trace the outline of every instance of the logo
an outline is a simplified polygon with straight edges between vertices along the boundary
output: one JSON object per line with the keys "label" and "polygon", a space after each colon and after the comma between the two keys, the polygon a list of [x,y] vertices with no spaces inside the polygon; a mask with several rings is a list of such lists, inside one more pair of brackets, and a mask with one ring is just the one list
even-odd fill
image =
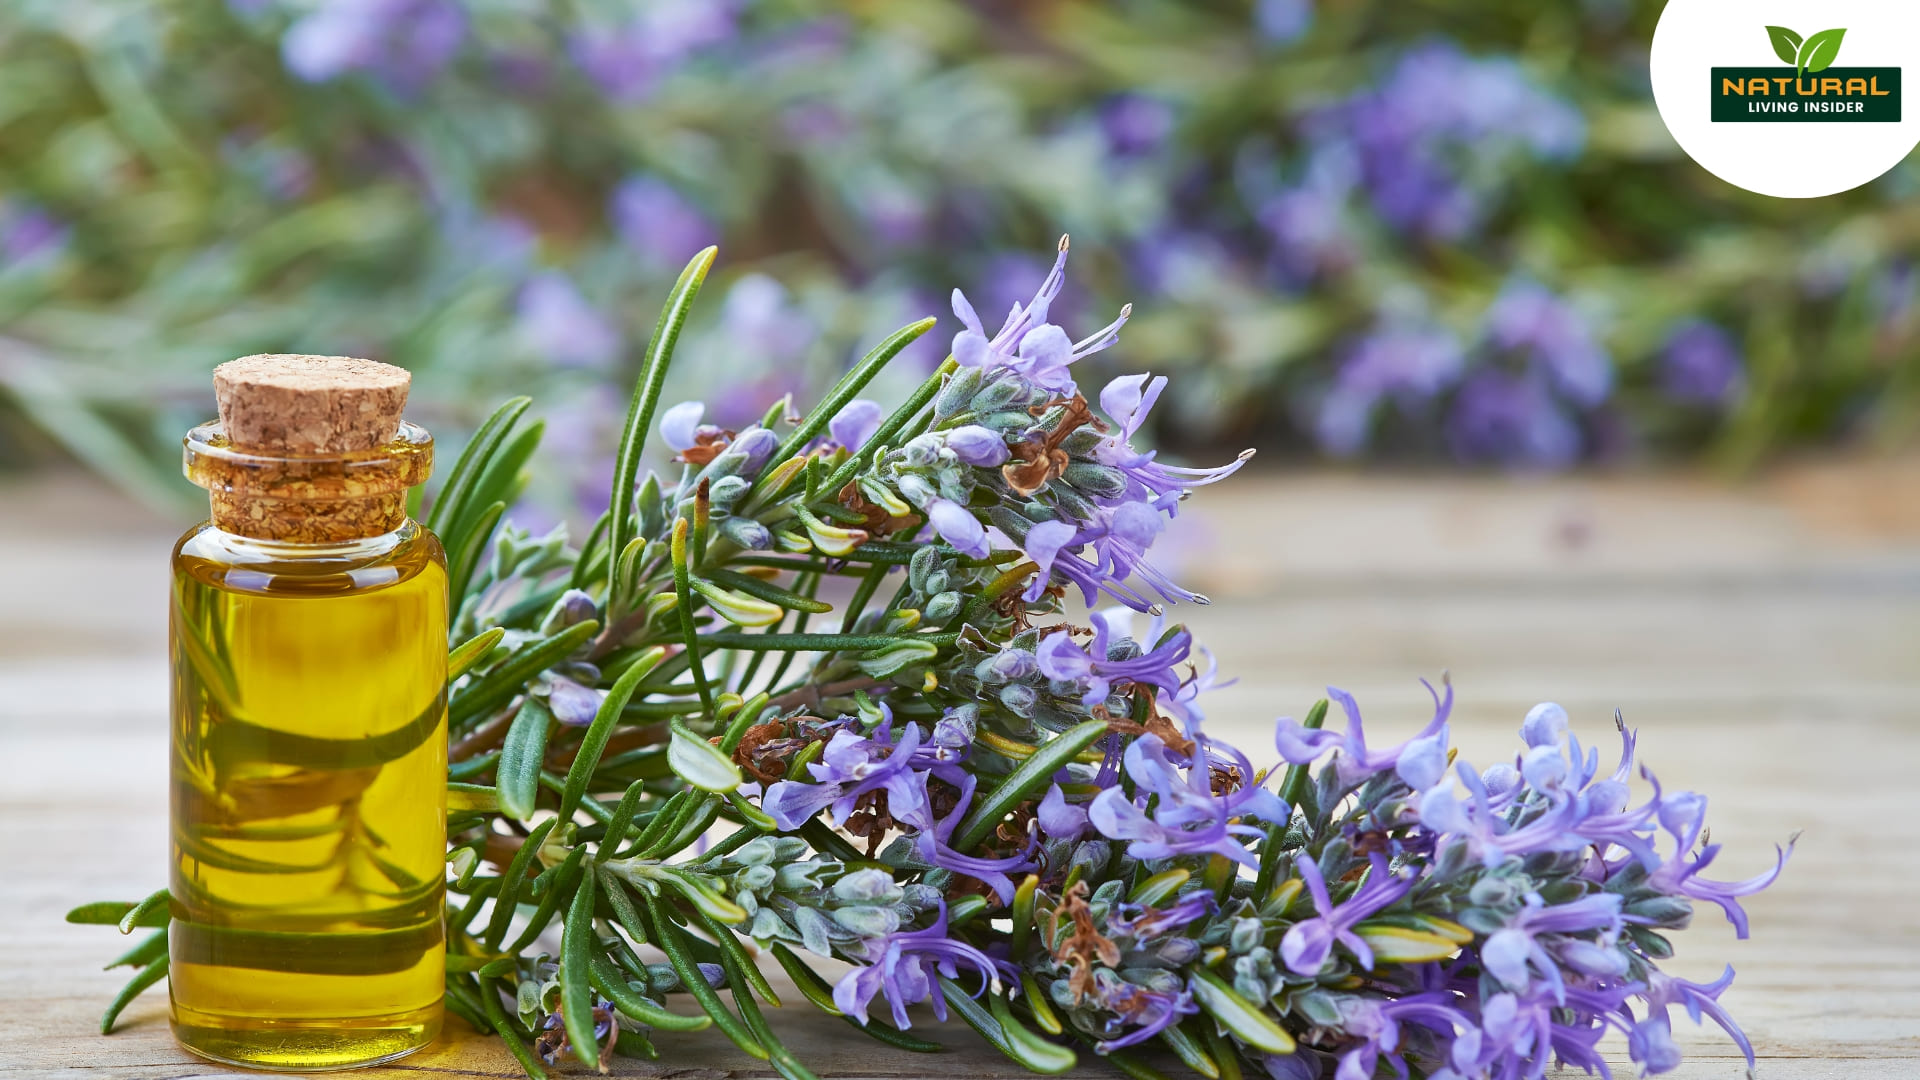
{"label": "logo", "polygon": [[1920,140],[1920,118],[1910,119],[1904,101],[1904,72],[1920,65],[1920,4],[1901,0],[1668,0],[1655,31],[1649,61],[1655,105],[1678,146],[1707,172],[1747,190],[1778,197],[1805,198],[1836,194],[1872,181],[1900,163]]}
{"label": "logo", "polygon": [[1901,116],[1900,67],[1833,68],[1847,29],[1826,29],[1805,37],[1786,27],[1774,25],[1764,27],[1776,55],[1790,67],[1712,67],[1712,122],[1900,122]]}

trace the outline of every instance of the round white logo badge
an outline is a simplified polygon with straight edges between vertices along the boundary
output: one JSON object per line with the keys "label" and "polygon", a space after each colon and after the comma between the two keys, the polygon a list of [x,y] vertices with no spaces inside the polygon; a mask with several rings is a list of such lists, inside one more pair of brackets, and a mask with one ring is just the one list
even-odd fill
{"label": "round white logo badge", "polygon": [[1906,102],[1908,76],[1920,84],[1920,5],[1907,0],[1753,0],[1669,0],[1657,25],[1651,48],[1651,82],[1656,106],[1675,140],[1694,161],[1723,180],[1754,192],[1784,198],[1809,198],[1839,193],[1871,181],[1897,165],[1920,141],[1920,103]]}

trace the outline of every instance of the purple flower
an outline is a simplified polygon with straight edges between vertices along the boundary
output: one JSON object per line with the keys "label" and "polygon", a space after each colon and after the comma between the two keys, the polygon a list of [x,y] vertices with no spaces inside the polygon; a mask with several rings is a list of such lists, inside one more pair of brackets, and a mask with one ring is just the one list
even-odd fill
{"label": "purple flower", "polygon": [[[1137,738],[1124,752],[1125,768],[1140,790],[1132,801],[1118,786],[1102,791],[1089,807],[1089,822],[1108,839],[1130,841],[1129,851],[1136,859],[1149,860],[1196,854],[1219,854],[1251,867],[1258,862],[1237,837],[1262,835],[1261,827],[1229,823],[1242,814],[1270,822],[1285,822],[1289,812],[1276,796],[1253,783],[1254,772],[1244,756],[1222,743],[1218,748],[1228,756],[1227,769],[1238,774],[1240,787],[1220,797],[1212,791],[1213,746],[1203,738],[1195,738],[1196,753],[1202,756],[1183,772],[1168,758],[1166,746],[1159,737],[1148,733]],[[1152,815],[1145,809],[1152,800]]]}
{"label": "purple flower", "polygon": [[1455,457],[1468,462],[1494,461],[1507,464],[1557,468],[1571,464],[1581,453],[1582,435],[1538,377],[1485,370],[1467,381],[1455,399],[1446,422],[1446,438]]}
{"label": "purple flower", "polygon": [[934,528],[941,538],[958,551],[973,558],[985,558],[990,552],[985,528],[970,510],[949,499],[937,497],[930,500],[925,508]]}
{"label": "purple flower", "polygon": [[1718,1001],[1719,996],[1731,985],[1735,972],[1728,965],[1721,976],[1710,984],[1698,984],[1649,969],[1645,993],[1647,1017],[1634,1024],[1628,1039],[1630,1056],[1650,1074],[1666,1073],[1679,1065],[1682,1055],[1672,1040],[1669,1010],[1673,1005],[1681,1005],[1695,1024],[1701,1024],[1704,1013],[1726,1032],[1743,1054],[1751,1070],[1756,1063],[1751,1042]]}
{"label": "purple flower", "polygon": [[1402,1068],[1397,1056],[1403,1022],[1412,1022],[1437,1033],[1444,1039],[1451,1040],[1457,1030],[1470,1026],[1469,1018],[1452,1005],[1454,998],[1447,993],[1427,992],[1389,999],[1348,996],[1338,999],[1342,1031],[1346,1036],[1363,1040],[1342,1054],[1334,1080],[1372,1080],[1382,1054],[1395,1062],[1396,1073]]}
{"label": "purple flower", "polygon": [[1047,635],[1035,652],[1040,671],[1051,679],[1085,686],[1080,699],[1088,708],[1106,701],[1115,682],[1151,685],[1170,695],[1180,690],[1181,682],[1174,669],[1188,658],[1192,636],[1183,627],[1167,642],[1137,656],[1112,660],[1109,648],[1110,629],[1107,615],[1094,611],[1088,615],[1094,629],[1094,637],[1085,649],[1073,642],[1071,633],[1063,631]]}
{"label": "purple flower", "polygon": [[1680,402],[1713,406],[1724,405],[1740,386],[1744,366],[1740,350],[1729,334],[1715,323],[1691,318],[1681,322],[1670,332],[1662,352],[1662,386],[1668,396]]}
{"label": "purple flower", "polygon": [[1303,37],[1311,25],[1314,14],[1312,0],[1256,0],[1254,11],[1255,28],[1264,40],[1276,44],[1290,44]]}
{"label": "purple flower", "polygon": [[590,24],[569,34],[569,52],[582,71],[609,99],[624,103],[641,101],[679,64],[694,53],[731,39],[737,32],[737,3],[726,0],[658,0],[640,7],[636,17],[621,25]]}
{"label": "purple flower", "polygon": [[566,726],[585,727],[592,723],[607,692],[584,686],[574,680],[561,676],[555,676],[550,679],[549,694],[549,706],[556,720]]}
{"label": "purple flower", "polygon": [[662,414],[658,423],[659,433],[668,446],[677,452],[689,449],[696,445],[705,409],[704,403],[697,401],[680,402],[669,408]]}
{"label": "purple flower", "polygon": [[1017,972],[1012,965],[993,959],[972,946],[948,937],[946,904],[942,900],[936,921],[925,929],[893,932],[877,939],[863,939],[847,950],[868,965],[854,968],[836,984],[833,994],[835,1004],[844,1014],[866,1025],[869,1007],[876,996],[883,996],[891,1008],[894,1026],[904,1029],[911,1026],[906,1007],[930,999],[937,1019],[947,1019],[945,999],[934,975],[957,979],[963,966],[979,973],[981,993],[1001,977],[1013,978]]}
{"label": "purple flower", "polygon": [[559,366],[573,368],[598,368],[609,364],[619,352],[622,343],[619,331],[585,300],[568,277],[557,271],[545,271],[532,278],[521,290],[516,313],[518,331],[531,347]]}
{"label": "purple flower", "polygon": [[1068,246],[1063,237],[1055,263],[1030,302],[1024,306],[1016,303],[999,331],[989,340],[981,319],[959,288],[952,293],[953,310],[965,328],[954,337],[951,354],[962,366],[979,367],[987,371],[1012,370],[1036,386],[1058,393],[1071,393],[1075,387],[1067,369],[1071,363],[1112,346],[1130,314],[1130,306],[1122,309],[1120,317],[1106,328],[1076,343],[1061,328],[1046,321],[1050,308],[1064,283]]}
{"label": "purple flower", "polygon": [[991,468],[997,467],[1009,459],[1010,453],[1004,437],[999,433],[979,425],[968,424],[944,433],[946,446],[961,463],[972,467]]}
{"label": "purple flower", "polygon": [[1565,904],[1548,907],[1536,896],[1528,896],[1524,905],[1501,929],[1491,934],[1479,949],[1482,966],[1509,990],[1524,991],[1530,986],[1534,972],[1546,980],[1558,997],[1564,997],[1564,984],[1558,961],[1535,935],[1598,932],[1610,941],[1622,928],[1620,895],[1600,892]]}
{"label": "purple flower", "polygon": [[866,399],[853,399],[830,419],[828,426],[832,441],[849,450],[856,450],[863,446],[878,429],[883,417],[882,409],[877,402]]}
{"label": "purple flower", "polygon": [[1403,780],[1418,791],[1435,785],[1444,773],[1453,696],[1450,681],[1442,680],[1447,692],[1444,698],[1423,680],[1436,705],[1433,717],[1411,740],[1389,749],[1375,750],[1368,748],[1357,703],[1346,691],[1328,686],[1328,696],[1342,707],[1349,721],[1345,733],[1307,728],[1289,716],[1278,720],[1274,739],[1281,758],[1291,764],[1308,765],[1330,751],[1338,751],[1334,766],[1343,785],[1352,786],[1371,774],[1394,768]]}
{"label": "purple flower", "polygon": [[301,17],[288,28],[281,44],[283,62],[295,76],[309,83],[325,82],[354,71],[376,71],[394,88],[412,93],[431,83],[460,50],[468,27],[464,10],[451,0],[334,0]]}
{"label": "purple flower", "polygon": [[1741,882],[1719,882],[1696,876],[1713,862],[1722,846],[1711,843],[1701,848],[1697,856],[1690,855],[1703,832],[1707,803],[1704,797],[1688,792],[1681,792],[1660,799],[1658,813],[1661,826],[1675,840],[1676,850],[1673,858],[1649,874],[1648,883],[1663,893],[1711,902],[1721,907],[1741,940],[1749,934],[1748,918],[1738,899],[1758,892],[1775,882],[1782,870],[1793,847],[1777,848],[1777,860],[1773,868]]}
{"label": "purple flower", "polygon": [[[1317,145],[1347,148],[1355,156],[1377,212],[1391,225],[1441,239],[1461,239],[1478,227],[1491,193],[1486,163],[1527,155],[1551,162],[1576,155],[1584,138],[1584,122],[1575,108],[1537,86],[1511,58],[1471,58],[1450,42],[1433,41],[1407,51],[1380,84],[1309,116],[1305,128]],[[1481,168],[1467,169],[1469,159]]]}
{"label": "purple flower", "polygon": [[1485,335],[1494,347],[1523,353],[1541,367],[1561,394],[1579,406],[1591,407],[1605,400],[1611,390],[1613,378],[1611,360],[1599,344],[1587,319],[1570,304],[1534,281],[1520,280],[1507,284],[1486,313]]}
{"label": "purple flower", "polygon": [[1573,831],[1582,813],[1576,800],[1562,800],[1526,824],[1512,826],[1494,806],[1489,791],[1478,775],[1464,761],[1456,765],[1455,774],[1470,794],[1466,804],[1455,798],[1449,785],[1437,785],[1427,790],[1418,804],[1417,817],[1424,826],[1436,834],[1456,836],[1466,840],[1470,852],[1479,856],[1486,867],[1493,868],[1510,856],[1546,852],[1578,851],[1590,845],[1590,841]]}
{"label": "purple flower", "polygon": [[1165,376],[1151,377],[1144,374],[1118,377],[1107,384],[1100,393],[1101,409],[1112,418],[1119,429],[1094,448],[1094,460],[1121,470],[1130,482],[1126,502],[1141,502],[1148,494],[1162,499],[1183,494],[1190,489],[1215,483],[1237,472],[1253,454],[1249,450],[1227,465],[1213,468],[1188,468],[1159,464],[1153,451],[1142,453],[1131,447],[1131,439],[1140,429],[1168,382]]}
{"label": "purple flower", "polygon": [[872,791],[886,791],[890,816],[922,830],[933,827],[923,775],[915,770],[915,752],[922,738],[918,726],[907,722],[896,743],[890,736],[890,723],[883,723],[870,738],[845,729],[836,732],[821,755],[821,760],[807,766],[814,782],[780,781],[770,786],[763,795],[762,808],[785,831],[795,830],[830,807],[834,824],[839,825],[853,812],[860,798]]}
{"label": "purple flower", "polygon": [[1086,832],[1089,827],[1088,813],[1086,808],[1067,803],[1061,787],[1054,783],[1037,807],[1036,816],[1041,833],[1052,840],[1076,840]]}
{"label": "purple flower", "polygon": [[18,264],[56,250],[64,245],[71,231],[69,227],[41,208],[24,204],[11,204],[0,197],[0,259],[6,264]]}
{"label": "purple flower", "polygon": [[1123,1027],[1131,1026],[1125,1033],[1102,1039],[1095,1043],[1096,1050],[1103,1054],[1144,1042],[1158,1035],[1184,1018],[1200,1011],[1189,989],[1158,991],[1123,980],[1097,987],[1098,1005],[1118,1015],[1102,1023],[1103,1034],[1110,1034]]}
{"label": "purple flower", "polygon": [[1289,970],[1302,975],[1315,975],[1327,964],[1335,943],[1345,945],[1365,969],[1372,970],[1374,957],[1370,947],[1352,930],[1357,924],[1400,900],[1412,889],[1412,880],[1394,875],[1384,857],[1376,852],[1371,857],[1371,870],[1363,886],[1337,908],[1332,902],[1318,864],[1303,852],[1294,863],[1319,915],[1291,926],[1281,941],[1281,955]]}
{"label": "purple flower", "polygon": [[663,180],[646,174],[636,174],[625,179],[616,188],[609,199],[609,212],[617,231],[626,245],[651,265],[664,269],[676,269],[699,251],[717,241],[719,231],[700,208]]}
{"label": "purple flower", "polygon": [[1161,147],[1175,128],[1174,110],[1166,101],[1140,94],[1123,94],[1106,103],[1099,112],[1100,123],[1112,151],[1117,155],[1130,156],[1150,153]]}
{"label": "purple flower", "polygon": [[1431,399],[1452,384],[1464,369],[1464,354],[1456,337],[1440,327],[1404,325],[1382,328],[1359,339],[1350,346],[1334,384],[1320,404],[1314,427],[1322,449],[1337,456],[1351,455],[1364,447],[1373,410],[1381,398],[1390,396],[1409,404]]}
{"label": "purple flower", "polygon": [[1015,889],[1008,873],[1034,869],[1035,863],[1026,855],[998,858],[990,858],[963,854],[949,847],[950,836],[969,808],[977,783],[977,777],[966,773],[960,783],[960,794],[952,810],[931,829],[922,830],[916,839],[916,848],[922,858],[935,866],[974,878],[992,888],[1003,906],[1012,905]]}

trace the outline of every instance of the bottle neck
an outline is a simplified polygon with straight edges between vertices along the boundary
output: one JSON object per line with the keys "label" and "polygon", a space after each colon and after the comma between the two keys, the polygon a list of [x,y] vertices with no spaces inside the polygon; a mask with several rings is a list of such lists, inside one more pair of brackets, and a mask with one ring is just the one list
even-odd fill
{"label": "bottle neck", "polygon": [[432,465],[432,439],[424,430],[403,421],[393,442],[372,450],[330,455],[278,455],[234,448],[216,423],[194,428],[184,441],[184,468],[189,479],[209,492],[212,523],[221,531],[247,538],[293,544],[340,544],[377,537],[396,531],[407,521],[407,491],[426,480]]}
{"label": "bottle neck", "polygon": [[244,537],[288,543],[335,544],[377,537],[397,530],[407,521],[406,491],[379,493],[356,497],[280,497],[210,490],[211,521],[221,530]]}

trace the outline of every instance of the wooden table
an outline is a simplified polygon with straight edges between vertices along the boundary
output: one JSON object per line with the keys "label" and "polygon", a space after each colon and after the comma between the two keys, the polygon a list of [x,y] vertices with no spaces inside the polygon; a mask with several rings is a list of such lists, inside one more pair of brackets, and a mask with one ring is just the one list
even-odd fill
{"label": "wooden table", "polygon": [[[1768,865],[1774,843],[1803,832],[1785,879],[1750,905],[1754,938],[1740,943],[1711,910],[1679,939],[1678,974],[1709,978],[1731,961],[1741,974],[1724,1000],[1755,1040],[1764,1077],[1920,1077],[1920,862],[1912,848],[1920,807],[1920,462],[1793,469],[1736,489],[1692,478],[1530,480],[1266,474],[1204,495],[1173,541],[1188,580],[1218,597],[1215,606],[1184,613],[1236,683],[1215,696],[1209,725],[1262,760],[1274,716],[1302,710],[1328,681],[1355,692],[1381,738],[1417,727],[1427,706],[1416,679],[1450,669],[1459,697],[1455,742],[1481,762],[1509,752],[1523,710],[1543,698],[1564,703],[1583,738],[1609,746],[1615,706],[1641,731],[1643,755],[1666,785],[1710,794],[1722,876],[1741,877]],[[96,1035],[97,1016],[127,974],[99,969],[127,943],[108,928],[66,926],[59,915],[80,900],[142,897],[165,878],[164,563],[174,528],[130,510],[88,482],[71,477],[0,487],[0,893],[0,1080],[29,1076],[161,1078],[222,1074],[172,1045],[159,991],[129,1007],[111,1038]],[[776,1013],[793,1043],[824,1077],[1020,1074],[965,1033],[942,1037],[960,1049],[935,1059],[887,1050],[800,1005]],[[619,1076],[769,1076],[709,1033],[663,1040],[660,1063],[618,1062]],[[512,1062],[492,1039],[455,1035],[387,1071],[430,1076],[516,1076]],[[1681,1020],[1686,1078],[1742,1076],[1742,1061],[1715,1030],[1697,1034]],[[1116,1075],[1086,1054],[1085,1075]]]}

